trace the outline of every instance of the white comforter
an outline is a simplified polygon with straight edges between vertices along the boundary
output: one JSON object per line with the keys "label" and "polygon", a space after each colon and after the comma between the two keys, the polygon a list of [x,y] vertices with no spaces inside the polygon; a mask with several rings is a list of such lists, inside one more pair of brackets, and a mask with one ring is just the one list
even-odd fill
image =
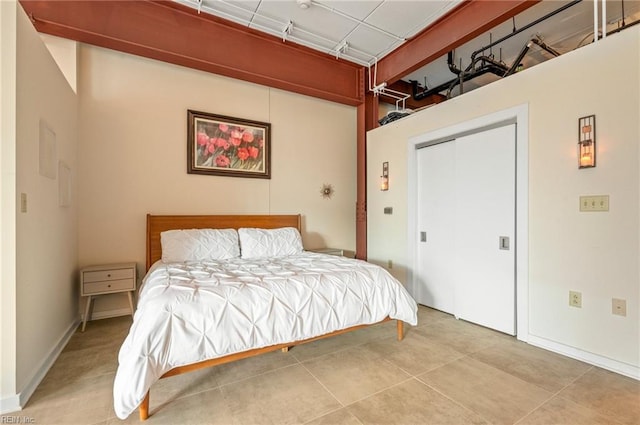
{"label": "white comforter", "polygon": [[151,385],[172,368],[251,349],[305,339],[361,324],[375,323],[388,316],[413,325],[417,325],[417,305],[401,284],[381,267],[362,261],[315,253],[305,252],[299,255],[268,259],[234,259],[217,262],[197,263],[154,263],[142,283],[138,306],[131,329],[120,350],[118,368],[114,384],[114,406],[117,417],[124,419],[138,407]]}

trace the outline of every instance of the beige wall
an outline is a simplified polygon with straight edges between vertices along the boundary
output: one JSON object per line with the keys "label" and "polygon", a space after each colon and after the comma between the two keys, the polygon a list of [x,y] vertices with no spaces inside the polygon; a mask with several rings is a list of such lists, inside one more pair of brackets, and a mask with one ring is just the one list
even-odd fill
{"label": "beige wall", "polygon": [[[306,248],[329,246],[353,250],[355,246],[356,152],[356,116],[354,108],[100,48],[82,45],[79,54],[80,141],[79,146],[79,266],[124,261],[137,261],[140,276],[144,268],[146,214],[258,214],[301,213],[303,217],[303,238]],[[186,174],[186,125],[188,109],[267,122],[272,126],[272,178],[268,180]],[[117,295],[97,299],[93,317],[126,307],[126,297]],[[319,191],[324,183],[333,184],[336,193],[332,199],[323,199]]]}
{"label": "beige wall", "polygon": [[[61,208],[58,202],[58,180],[39,175],[39,123],[42,118],[56,134],[57,152],[54,157],[56,170],[61,159],[76,172],[77,124],[77,99],[22,9],[14,1],[0,4],[2,24],[2,107],[1,111],[2,145],[1,153],[2,179],[2,215],[0,234],[2,241],[1,272],[2,339],[1,368],[2,386],[0,410],[11,411],[24,404],[52,363],[77,323],[77,201],[73,200],[72,206]],[[19,212],[19,200],[22,193],[27,195],[27,212]],[[75,197],[78,190],[71,189]]]}
{"label": "beige wall", "polygon": [[[370,132],[368,136],[368,251],[370,259],[385,265],[390,258],[395,263],[393,271],[400,279],[406,279],[407,257],[407,182],[407,140],[412,137],[526,103],[529,107],[529,338],[531,342],[572,355],[601,362],[635,376],[640,376],[640,323],[638,313],[640,294],[639,258],[640,252],[639,200],[640,130],[638,123],[640,112],[640,28],[636,27],[499,81]],[[578,170],[576,152],[577,118],[591,114],[597,117],[598,164],[595,169]],[[606,213],[579,213],[578,196],[589,194],[610,194],[610,211]],[[382,161],[390,162],[390,191],[381,193],[377,188]],[[611,315],[612,297],[627,299],[627,318]],[[583,306],[580,310],[568,306],[568,290],[582,291]],[[385,206],[394,206],[394,216],[385,216],[381,210]]]}

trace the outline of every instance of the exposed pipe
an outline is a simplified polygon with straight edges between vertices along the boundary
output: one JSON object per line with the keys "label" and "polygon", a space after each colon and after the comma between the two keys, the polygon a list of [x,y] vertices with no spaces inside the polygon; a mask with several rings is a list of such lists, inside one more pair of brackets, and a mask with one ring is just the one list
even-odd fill
{"label": "exposed pipe", "polygon": [[514,61],[511,66],[504,75],[504,77],[506,77],[513,74],[517,69],[521,62],[524,57],[529,50],[533,43],[534,42],[530,41],[525,44],[525,45],[521,50],[517,57]]}
{"label": "exposed pipe", "polygon": [[451,85],[451,81],[447,81],[447,82],[439,85],[427,90],[421,91],[420,90],[418,85],[418,81],[412,80],[410,82],[412,86],[412,98],[417,101],[422,100],[432,95],[437,94],[446,89]]}
{"label": "exposed pipe", "polygon": [[640,20],[637,20],[630,23],[624,25],[614,30],[608,32],[609,35],[617,33],[623,30],[635,25],[640,24]]}
{"label": "exposed pipe", "polygon": [[[504,73],[508,71],[508,67],[503,63],[496,60],[489,56],[480,56],[476,57],[464,71],[464,72],[466,73],[472,70],[472,69],[476,69],[476,65],[478,62],[482,62],[483,66],[488,63],[499,69],[503,71],[498,75],[503,76]],[[458,74],[463,72],[463,70],[456,68],[454,64],[451,61],[448,65],[450,70],[454,73]]]}
{"label": "exposed pipe", "polygon": [[[491,63],[486,67],[481,67],[482,73],[491,72],[501,77],[509,75],[515,71],[519,63],[531,46],[531,41],[524,47],[516,61],[510,68],[484,55],[476,59],[477,55],[541,22],[581,2],[583,0],[574,0],[518,29],[515,28],[515,19],[513,32],[473,52],[471,56],[472,60],[470,64],[464,71],[456,67],[453,61],[453,51],[449,51],[447,55],[447,62],[450,71],[458,76],[462,73],[468,74],[463,80],[463,82],[482,74],[476,72],[470,72],[479,60]],[[430,89],[419,92],[418,82],[412,80],[412,95],[415,100],[421,100],[431,95],[439,93],[447,88],[449,94],[452,88],[456,86],[460,79],[455,78]],[[544,43],[532,41],[554,56],[559,56],[560,53],[551,48]]]}
{"label": "exposed pipe", "polygon": [[[451,50],[447,56],[447,63],[451,72],[457,75],[464,74],[463,81],[467,81],[489,72],[490,72],[502,78],[509,68],[504,64],[488,56],[482,56],[475,58],[469,67],[464,71],[455,66],[453,59],[453,53]],[[417,81],[411,80],[412,88],[412,98],[417,101],[424,99],[429,96],[440,93],[447,88],[448,92],[460,82],[459,77],[453,79],[427,90],[420,91]],[[474,67],[479,61],[484,65],[477,69]]]}
{"label": "exposed pipe", "polygon": [[453,62],[453,50],[448,52],[447,57],[447,63],[450,71],[455,74],[458,75],[460,74],[461,70],[457,68]]}
{"label": "exposed pipe", "polygon": [[565,10],[581,2],[583,0],[575,0],[541,17],[519,29],[518,29],[511,33],[473,52],[471,56],[472,59],[480,53],[487,49],[492,47],[510,38],[535,25]]}
{"label": "exposed pipe", "polygon": [[[464,91],[463,85],[465,77],[465,73],[463,71],[459,76],[459,83],[458,83],[460,86],[460,93],[463,93]],[[460,69],[462,66],[462,57],[460,60]]]}
{"label": "exposed pipe", "polygon": [[[489,56],[484,56],[475,57],[481,52],[552,16],[582,1],[583,0],[575,0],[519,29],[508,35],[473,52],[472,56],[472,61],[469,66],[463,70],[455,66],[453,59],[453,51],[449,51],[447,55],[447,62],[449,69],[456,77],[446,82],[427,90],[420,91],[419,85],[417,81],[411,80],[412,88],[412,97],[418,101],[432,95],[438,94],[447,88],[447,97],[449,98],[452,90],[456,86],[479,76],[490,72],[500,77],[505,77],[511,75],[517,70],[518,66],[526,54],[530,49],[533,43],[548,53],[556,57],[562,54],[535,36],[523,47],[515,61],[508,67],[500,61],[497,61]],[[619,28],[608,32],[609,35],[617,33],[629,27],[640,24],[640,19],[627,24],[623,23]],[[594,15],[594,25],[597,29],[599,18]],[[482,67],[476,68],[477,62],[482,62]],[[597,15],[597,7],[594,3],[594,13]],[[597,0],[593,1],[597,4]]]}
{"label": "exposed pipe", "polygon": [[452,90],[459,84],[461,85],[461,92],[462,90],[462,83],[473,79],[485,74],[490,73],[494,74],[498,76],[502,76],[502,68],[497,68],[492,65],[487,65],[469,73],[462,72],[459,78],[456,78],[448,82],[446,97],[450,99]]}
{"label": "exposed pipe", "polygon": [[[447,63],[451,72],[457,75],[457,77],[430,89],[422,91],[419,90],[418,82],[412,80],[412,95],[414,99],[418,101],[447,89],[446,97],[450,98],[452,90],[459,84],[461,85],[465,82],[489,72],[502,78],[510,75],[517,71],[519,65],[534,43],[553,56],[560,56],[560,53],[539,39],[534,37],[525,44],[512,64],[508,66],[501,62],[497,61],[489,56],[481,56],[475,57],[471,63],[463,70],[455,66],[453,62],[453,53],[449,52],[447,56]],[[478,63],[482,63],[481,68],[476,67]]]}
{"label": "exposed pipe", "polygon": [[554,56],[557,57],[561,55],[558,51],[549,46],[541,40],[537,38],[533,38],[531,41],[533,42],[541,48],[549,53]]}

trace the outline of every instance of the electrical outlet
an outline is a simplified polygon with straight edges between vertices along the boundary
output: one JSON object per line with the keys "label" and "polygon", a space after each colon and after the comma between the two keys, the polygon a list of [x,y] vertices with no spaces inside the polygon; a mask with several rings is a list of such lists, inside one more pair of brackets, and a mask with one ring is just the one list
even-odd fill
{"label": "electrical outlet", "polygon": [[626,316],[626,300],[613,298],[612,301],[612,314],[616,315],[625,316]]}
{"label": "electrical outlet", "polygon": [[569,305],[574,307],[581,308],[582,306],[582,297],[581,292],[574,291],[570,291],[569,294]]}

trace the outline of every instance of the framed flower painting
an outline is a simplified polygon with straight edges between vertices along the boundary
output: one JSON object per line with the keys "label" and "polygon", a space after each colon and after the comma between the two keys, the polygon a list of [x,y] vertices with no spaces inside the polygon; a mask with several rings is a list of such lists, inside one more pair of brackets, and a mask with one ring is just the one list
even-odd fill
{"label": "framed flower painting", "polygon": [[187,149],[187,172],[191,174],[203,174],[255,178],[270,178],[270,123],[261,122],[188,110]]}

